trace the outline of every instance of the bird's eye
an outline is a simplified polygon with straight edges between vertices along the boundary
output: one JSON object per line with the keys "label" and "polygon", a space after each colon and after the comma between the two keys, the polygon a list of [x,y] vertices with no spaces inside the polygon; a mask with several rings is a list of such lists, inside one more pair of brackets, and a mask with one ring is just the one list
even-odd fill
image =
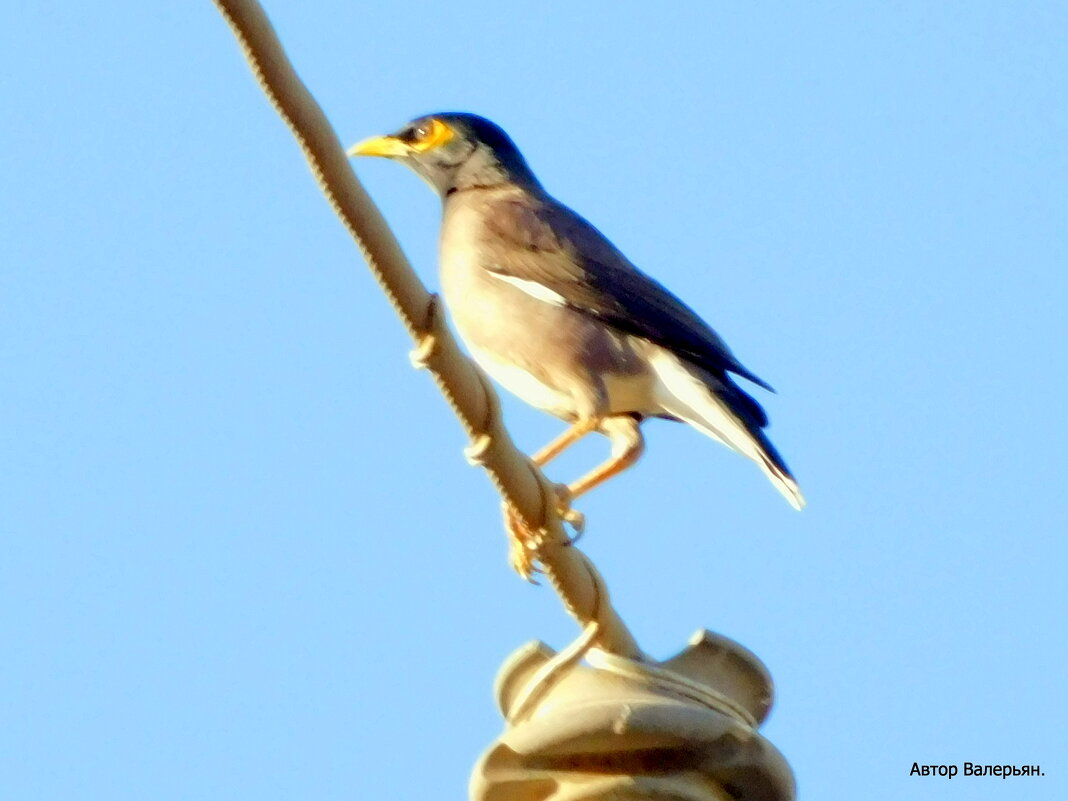
{"label": "bird's eye", "polygon": [[448,142],[455,134],[448,124],[436,118],[431,118],[411,125],[406,132],[405,139],[415,151],[420,152],[432,150]]}
{"label": "bird's eye", "polygon": [[417,145],[430,139],[434,130],[433,121],[426,121],[416,124],[412,124],[407,128],[397,137],[410,144]]}

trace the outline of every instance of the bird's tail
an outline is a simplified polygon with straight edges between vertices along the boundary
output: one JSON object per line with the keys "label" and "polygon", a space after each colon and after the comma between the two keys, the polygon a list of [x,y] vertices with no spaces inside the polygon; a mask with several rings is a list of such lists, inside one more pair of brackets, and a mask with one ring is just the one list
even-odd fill
{"label": "bird's tail", "polygon": [[767,417],[760,405],[726,376],[718,377],[682,360],[663,349],[650,360],[657,377],[656,400],[664,410],[754,461],[762,470],[771,482],[794,508],[800,510],[805,506],[805,499],[788,467],[762,430],[767,424]]}

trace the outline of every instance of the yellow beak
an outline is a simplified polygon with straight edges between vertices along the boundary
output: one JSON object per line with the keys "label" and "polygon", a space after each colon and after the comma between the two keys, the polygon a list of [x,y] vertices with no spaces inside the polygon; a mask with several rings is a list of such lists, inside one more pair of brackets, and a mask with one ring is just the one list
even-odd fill
{"label": "yellow beak", "polygon": [[349,157],[362,156],[387,157],[398,157],[408,154],[409,148],[405,143],[391,136],[380,136],[364,140],[350,147],[346,152]]}

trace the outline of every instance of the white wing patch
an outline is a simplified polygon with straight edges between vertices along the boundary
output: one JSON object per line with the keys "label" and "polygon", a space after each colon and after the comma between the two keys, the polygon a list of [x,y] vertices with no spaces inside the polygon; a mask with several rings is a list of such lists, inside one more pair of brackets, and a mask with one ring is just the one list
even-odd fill
{"label": "white wing patch", "polygon": [[566,302],[563,296],[542,284],[535,281],[527,280],[489,270],[489,274],[495,278],[515,286],[525,293],[539,300],[558,306],[564,306]]}

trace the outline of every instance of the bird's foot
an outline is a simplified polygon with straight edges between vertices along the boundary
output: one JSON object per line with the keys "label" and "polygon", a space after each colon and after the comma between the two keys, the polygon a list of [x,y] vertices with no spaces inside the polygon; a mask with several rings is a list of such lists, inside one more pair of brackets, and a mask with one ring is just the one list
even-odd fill
{"label": "bird's foot", "polygon": [[509,562],[512,568],[525,580],[533,584],[537,584],[533,577],[536,572],[540,572],[536,565],[537,554],[543,542],[543,538],[540,532],[532,531],[526,524],[518,513],[510,505],[504,504],[505,527],[509,537]]}
{"label": "bird's foot", "polygon": [[557,511],[563,521],[569,525],[575,533],[569,542],[573,543],[581,537],[585,528],[585,516],[571,506],[573,498],[570,488],[564,484],[555,484],[554,488],[557,496]]}
{"label": "bird's foot", "polygon": [[[513,507],[504,504],[505,527],[509,537],[509,563],[520,576],[531,583],[537,583],[533,578],[535,573],[542,572],[536,565],[539,553],[545,542],[545,532],[541,530],[532,530]],[[567,544],[574,543],[582,535],[585,525],[585,515],[570,507],[571,493],[567,485],[557,484],[554,488],[557,498],[557,512],[562,520],[570,526],[574,533]]]}

